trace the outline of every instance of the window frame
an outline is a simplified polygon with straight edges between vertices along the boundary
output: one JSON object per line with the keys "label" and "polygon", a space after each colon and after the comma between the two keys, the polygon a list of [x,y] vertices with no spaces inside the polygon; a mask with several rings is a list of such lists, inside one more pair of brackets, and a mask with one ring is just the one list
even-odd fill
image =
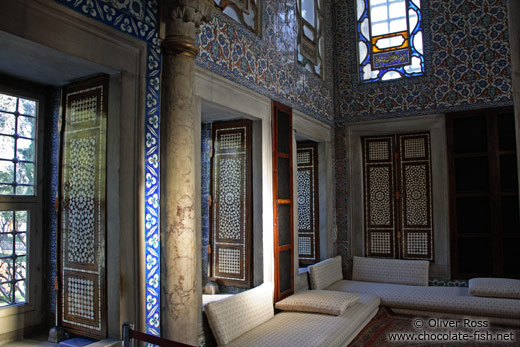
{"label": "window frame", "polygon": [[[324,23],[322,14],[324,6],[324,1],[320,0],[309,0],[314,2],[314,23],[313,25],[303,18],[302,13],[302,0],[296,0],[297,8],[296,13],[298,26],[296,59],[298,63],[311,73],[324,80],[324,56],[325,38],[323,24]],[[312,31],[315,37],[313,41],[304,34],[304,27],[309,27]],[[311,56],[306,49],[301,49],[304,45],[308,49],[315,49]]]}
{"label": "window frame", "polygon": [[[43,213],[43,190],[42,177],[44,161],[43,135],[45,123],[44,118],[46,107],[46,94],[43,87],[39,87],[25,81],[6,79],[5,84],[0,84],[0,93],[37,101],[36,120],[36,127],[34,139],[36,147],[35,154],[34,195],[0,195],[0,210],[27,210],[29,214],[28,218],[26,259],[27,263],[26,274],[26,300],[22,303],[17,303],[0,307],[0,324],[2,324],[2,318],[21,314],[33,314],[41,309],[42,303],[43,273],[44,269],[42,265],[44,248],[40,245],[43,245],[43,229],[42,225]],[[34,319],[29,319],[27,323],[21,324],[20,329],[32,324]]]}
{"label": "window frame", "polygon": [[[220,0],[218,3],[214,0],[215,7],[217,8],[225,15],[242,25],[253,33],[261,37],[262,32],[261,23],[262,4],[262,0],[245,0],[241,1],[233,0]],[[245,19],[245,15],[249,15],[252,12],[254,12],[253,27],[248,24]],[[234,18],[230,14],[223,12],[227,9],[231,9],[238,18],[238,20]]]}

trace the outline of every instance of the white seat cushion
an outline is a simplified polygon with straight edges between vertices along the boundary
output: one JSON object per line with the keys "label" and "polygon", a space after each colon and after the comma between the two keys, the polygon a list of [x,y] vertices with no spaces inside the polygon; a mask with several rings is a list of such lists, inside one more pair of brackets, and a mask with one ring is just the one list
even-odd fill
{"label": "white seat cushion", "polygon": [[429,266],[429,261],[409,260],[392,259],[370,258],[353,256],[353,265],[352,280],[358,281],[371,282],[393,283],[400,284],[422,286],[428,286]]}
{"label": "white seat cushion", "polygon": [[341,256],[336,256],[336,257],[325,260],[315,264],[308,267],[308,269],[311,285],[311,289],[324,289],[339,280],[342,280],[343,278],[341,263]]}
{"label": "white seat cushion", "polygon": [[359,301],[359,295],[337,291],[315,290],[311,290],[294,294],[276,303],[275,308],[285,311],[289,311],[306,312],[327,314],[334,315],[340,315],[344,313],[347,308],[352,306]]}
{"label": "white seat cushion", "polygon": [[433,287],[415,286],[342,280],[328,287],[327,290],[337,290],[352,293],[367,293],[381,297],[381,305],[393,308],[397,308],[426,311],[463,314],[475,316],[483,316],[500,317],[516,319],[520,318],[520,300],[515,299],[495,298],[486,298],[474,296],[469,293],[468,288],[460,287]]}
{"label": "white seat cushion", "polygon": [[274,287],[272,283],[265,283],[257,287],[221,300],[208,303],[205,307],[205,311],[212,331],[216,340],[219,345],[224,345],[261,324],[271,319],[274,315],[273,301]]}
{"label": "white seat cushion", "polygon": [[276,314],[274,318],[260,325],[232,341],[227,347],[244,347],[290,347],[294,346],[303,347],[315,347],[319,346],[334,347],[345,346],[353,340],[356,336],[377,312],[380,300],[376,297],[368,294],[360,294],[359,302],[346,310],[341,316],[335,316],[312,313],[290,312],[283,312]]}
{"label": "white seat cushion", "polygon": [[503,298],[513,298],[520,299],[520,280],[503,278],[474,278],[469,280],[469,293],[476,296],[486,297]]}

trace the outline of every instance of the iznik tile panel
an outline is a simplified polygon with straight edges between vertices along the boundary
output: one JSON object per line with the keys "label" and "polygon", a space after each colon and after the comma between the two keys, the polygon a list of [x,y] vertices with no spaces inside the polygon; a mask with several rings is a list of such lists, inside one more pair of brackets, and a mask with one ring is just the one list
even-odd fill
{"label": "iznik tile panel", "polygon": [[356,15],[355,0],[337,1],[333,12],[335,16],[335,70],[337,90],[335,121],[343,121],[348,122],[397,117],[432,114],[436,113],[508,105],[512,105],[512,94],[506,0],[457,0],[449,1],[439,0],[421,1],[423,16],[425,64],[425,76],[405,78],[395,81],[372,83],[359,83],[356,31]]}
{"label": "iznik tile panel", "polygon": [[[257,36],[226,15],[216,12],[210,22],[201,26],[201,30],[197,37],[197,43],[200,53],[196,60],[198,65],[249,88],[261,94],[287,105],[328,124],[332,124],[334,116],[333,103],[332,49],[332,26],[330,20],[324,29],[325,43],[324,57],[326,64],[325,75],[322,79],[307,71],[297,60],[297,33],[296,0],[265,0],[260,2],[263,20],[261,34]],[[324,1],[324,12],[327,17],[331,10],[331,2]]]}

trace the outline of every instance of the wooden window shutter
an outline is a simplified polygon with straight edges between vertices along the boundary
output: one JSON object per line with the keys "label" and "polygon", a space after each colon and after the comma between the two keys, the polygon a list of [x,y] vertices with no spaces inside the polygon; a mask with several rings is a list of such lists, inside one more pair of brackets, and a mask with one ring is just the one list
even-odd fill
{"label": "wooden window shutter", "polygon": [[108,86],[108,76],[104,76],[65,87],[63,97],[64,123],[61,174],[61,201],[60,270],[61,292],[59,297],[61,310],[60,315],[61,325],[71,332],[96,338],[105,338],[107,326],[106,295],[106,142]]}
{"label": "wooden window shutter", "polygon": [[400,221],[400,229],[402,233],[401,242],[403,251],[402,258],[407,259],[414,259],[433,260],[433,211],[431,169],[430,146],[430,134],[424,134],[402,135],[397,137],[400,149],[399,160],[400,165],[399,169],[401,182],[400,186],[401,190],[400,209],[401,216]]}
{"label": "wooden window shutter", "polygon": [[252,188],[251,151],[251,121],[245,120],[236,122],[216,123],[212,125],[213,150],[211,180],[212,201],[211,212],[211,266],[212,278],[217,282],[224,285],[250,288],[252,276],[252,216],[251,193]]}
{"label": "wooden window shutter", "polygon": [[298,214],[298,251],[300,264],[307,265],[316,263],[320,259],[319,252],[319,229],[318,176],[318,147],[316,142],[297,142],[297,168]]}
{"label": "wooden window shutter", "polygon": [[420,133],[419,134],[393,135],[362,138],[363,146],[364,182],[365,236],[366,256],[411,259],[433,260],[433,213],[430,144],[430,133]]}
{"label": "wooden window shutter", "polygon": [[433,213],[430,147],[430,133],[397,136],[400,148],[399,163],[401,195],[400,204],[400,229],[402,233],[401,243],[403,251],[402,258],[407,259],[433,260]]}
{"label": "wooden window shutter", "polygon": [[292,172],[293,168],[292,157],[292,110],[286,106],[273,102],[273,186],[274,212],[273,210],[274,223],[273,227],[274,233],[275,289],[275,302],[280,300],[292,294],[294,290],[293,225],[293,177]]}
{"label": "wooden window shutter", "polygon": [[380,137],[369,137],[363,138],[364,190],[365,226],[365,243],[366,255],[370,257],[379,257],[396,258],[395,239],[397,230],[396,215],[396,203],[394,152],[394,136],[384,136]]}

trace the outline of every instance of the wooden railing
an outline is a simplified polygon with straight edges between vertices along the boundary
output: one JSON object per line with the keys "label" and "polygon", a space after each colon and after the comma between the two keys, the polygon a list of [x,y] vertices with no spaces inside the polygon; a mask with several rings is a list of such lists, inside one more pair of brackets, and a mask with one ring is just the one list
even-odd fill
{"label": "wooden railing", "polygon": [[133,329],[133,324],[125,323],[122,327],[122,339],[123,347],[134,347],[133,342],[134,340],[146,342],[157,346],[166,347],[195,347],[192,345],[190,345],[161,338],[156,336],[151,335],[134,330]]}

